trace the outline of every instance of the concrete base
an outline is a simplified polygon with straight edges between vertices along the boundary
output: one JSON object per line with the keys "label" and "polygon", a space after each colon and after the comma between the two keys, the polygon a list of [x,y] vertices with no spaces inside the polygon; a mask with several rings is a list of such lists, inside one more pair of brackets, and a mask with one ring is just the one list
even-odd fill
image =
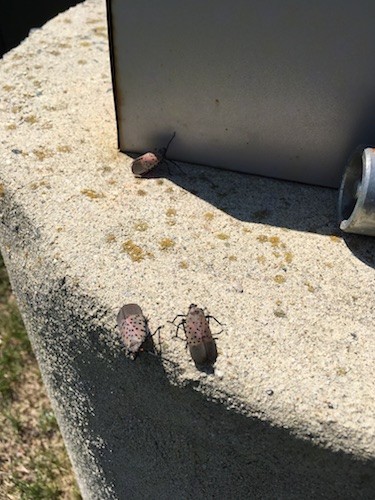
{"label": "concrete base", "polygon": [[[337,235],[336,191],[185,164],[182,173],[171,166],[171,175],[164,166],[150,179],[133,179],[129,158],[116,151],[116,135],[103,1],[88,1],[55,18],[0,61],[1,110],[0,191],[0,242],[11,280],[85,499],[121,498],[372,498],[375,487],[375,419],[374,332],[373,320],[375,283],[373,239],[363,237]],[[168,322],[194,302],[204,307],[226,326],[217,340],[219,354],[213,375],[199,372]],[[117,310],[126,302],[138,302],[150,320],[151,331],[162,324],[162,357],[142,355],[134,362],[125,358],[115,325]]]}

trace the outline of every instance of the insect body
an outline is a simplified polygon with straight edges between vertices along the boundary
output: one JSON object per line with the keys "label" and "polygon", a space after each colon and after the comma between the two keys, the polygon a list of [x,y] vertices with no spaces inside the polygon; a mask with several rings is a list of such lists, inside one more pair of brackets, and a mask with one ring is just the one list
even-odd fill
{"label": "insect body", "polygon": [[153,152],[148,152],[134,159],[131,165],[132,171],[135,177],[141,177],[145,175],[165,160],[166,154],[169,147],[176,134],[174,133],[168,143],[166,147],[157,149]]}
{"label": "insect body", "polygon": [[213,365],[217,358],[217,352],[216,343],[212,335],[208,319],[213,318],[216,322],[220,324],[214,317],[205,314],[203,310],[194,304],[191,304],[187,315],[177,315],[173,322],[179,317],[184,317],[177,326],[176,336],[181,325],[184,330],[188,347],[193,360],[197,366],[208,365]]}
{"label": "insect body", "polygon": [[147,340],[151,339],[152,336],[148,327],[148,323],[139,305],[135,304],[127,304],[122,307],[119,312],[117,318],[118,327],[128,355],[133,359],[135,359],[139,352],[143,350],[143,347]]}

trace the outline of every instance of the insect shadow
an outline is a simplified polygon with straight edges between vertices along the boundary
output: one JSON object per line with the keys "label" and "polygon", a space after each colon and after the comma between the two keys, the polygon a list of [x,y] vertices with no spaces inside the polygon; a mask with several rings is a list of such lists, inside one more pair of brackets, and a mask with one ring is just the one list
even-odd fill
{"label": "insect shadow", "polygon": [[[175,337],[181,339],[178,334],[180,329],[183,329],[185,336],[186,347],[189,347],[190,354],[198,370],[208,373],[214,373],[213,365],[216,361],[218,354],[215,339],[212,334],[209,322],[212,319],[221,326],[223,326],[215,317],[208,314],[201,308],[194,304],[190,304],[187,314],[178,314],[170,323],[176,327]],[[178,318],[181,318],[178,324],[175,323]],[[221,331],[216,334],[221,333]]]}

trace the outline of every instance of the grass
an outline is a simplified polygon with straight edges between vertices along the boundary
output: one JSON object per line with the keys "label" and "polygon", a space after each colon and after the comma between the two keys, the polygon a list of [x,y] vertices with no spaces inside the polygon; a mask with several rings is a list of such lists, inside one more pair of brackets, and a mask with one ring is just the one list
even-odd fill
{"label": "grass", "polygon": [[0,253],[0,427],[1,431],[0,448],[0,498],[27,500],[45,500],[81,499],[57,423],[44,389],[36,360],[34,355],[12,292],[3,260]]}

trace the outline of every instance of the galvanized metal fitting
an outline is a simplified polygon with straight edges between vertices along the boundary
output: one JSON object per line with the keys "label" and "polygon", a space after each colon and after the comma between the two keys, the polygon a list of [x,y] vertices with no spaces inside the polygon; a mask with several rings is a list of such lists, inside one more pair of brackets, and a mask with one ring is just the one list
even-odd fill
{"label": "galvanized metal fitting", "polygon": [[361,146],[357,149],[350,158],[344,173],[339,193],[339,207],[340,229],[345,232],[375,236],[375,148]]}

